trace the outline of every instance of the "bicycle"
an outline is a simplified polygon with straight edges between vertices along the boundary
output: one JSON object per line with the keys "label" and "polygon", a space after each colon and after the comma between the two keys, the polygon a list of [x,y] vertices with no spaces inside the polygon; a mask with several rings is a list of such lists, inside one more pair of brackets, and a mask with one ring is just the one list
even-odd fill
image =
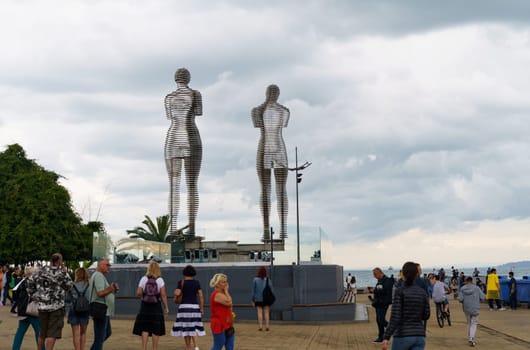
{"label": "bicycle", "polygon": [[444,322],[446,319],[448,326],[451,326],[451,322],[449,308],[447,312],[446,311],[445,313],[443,301],[439,303],[435,303],[436,305],[436,316],[439,327],[442,328],[444,327]]}

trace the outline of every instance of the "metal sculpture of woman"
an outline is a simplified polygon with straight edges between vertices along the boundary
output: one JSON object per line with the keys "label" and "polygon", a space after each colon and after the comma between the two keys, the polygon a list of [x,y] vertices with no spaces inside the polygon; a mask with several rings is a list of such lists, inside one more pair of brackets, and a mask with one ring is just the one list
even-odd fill
{"label": "metal sculpture of woman", "polygon": [[274,85],[269,85],[266,91],[266,99],[264,103],[252,109],[252,120],[255,128],[260,128],[260,136],[257,153],[256,167],[261,186],[260,206],[263,219],[263,239],[267,240],[271,239],[269,231],[269,221],[271,206],[271,171],[274,170],[274,174],[276,185],[277,208],[280,222],[280,238],[283,239],[287,238],[287,224],[288,202],[286,187],[288,172],[288,166],[287,155],[284,141],[282,135],[282,128],[287,127],[290,113],[288,109],[277,102],[280,92],[278,86]]}
{"label": "metal sculpture of woman", "polygon": [[179,68],[175,74],[177,89],[166,96],[164,101],[167,118],[171,120],[171,124],[167,133],[165,144],[165,160],[170,184],[169,203],[170,227],[170,234],[177,232],[177,219],[180,201],[180,182],[182,166],[184,169],[188,194],[188,207],[189,233],[195,235],[195,222],[198,210],[199,197],[197,184],[202,160],[202,145],[199,131],[195,123],[195,116],[202,116],[202,98],[200,92],[189,88],[190,74],[186,68]]}

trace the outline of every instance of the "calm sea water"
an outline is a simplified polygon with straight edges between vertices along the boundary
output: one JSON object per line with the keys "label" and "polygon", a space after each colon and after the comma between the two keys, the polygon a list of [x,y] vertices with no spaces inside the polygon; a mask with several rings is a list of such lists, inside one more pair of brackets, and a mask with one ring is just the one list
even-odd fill
{"label": "calm sea water", "polygon": [[[377,282],[373,275],[371,270],[344,270],[344,282],[346,277],[350,272],[356,279],[358,288],[362,288],[370,286],[374,286]],[[513,270],[516,279],[520,279],[524,276],[530,276],[530,268],[512,268],[514,269],[506,268],[497,268],[497,274],[500,276],[505,276],[507,277],[510,270]],[[395,275],[396,279],[400,270],[384,270],[383,270],[387,276]],[[471,275],[474,269],[475,268],[458,268],[459,271],[463,271],[466,276]],[[481,276],[486,276],[487,267],[478,267]],[[424,268],[422,272],[427,273],[434,271],[432,268]],[[444,268],[447,275],[451,277],[451,268]]]}

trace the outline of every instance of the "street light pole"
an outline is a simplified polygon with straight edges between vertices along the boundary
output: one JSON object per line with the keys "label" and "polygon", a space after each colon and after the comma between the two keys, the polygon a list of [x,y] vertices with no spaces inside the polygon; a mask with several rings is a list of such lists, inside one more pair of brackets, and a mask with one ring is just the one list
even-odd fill
{"label": "street light pole", "polygon": [[301,181],[302,173],[298,172],[308,167],[313,163],[307,161],[302,165],[298,167],[298,160],[297,147],[295,147],[295,168],[288,168],[292,171],[295,170],[296,182],[296,216],[297,238],[297,265],[300,265],[300,240],[299,217],[299,194],[298,185]]}
{"label": "street light pole", "polygon": [[270,262],[270,274],[272,280],[273,271],[273,267],[274,263],[273,264],[274,258],[274,239],[273,237],[274,233],[272,225],[270,228],[270,240],[271,242],[270,247],[271,251]]}
{"label": "street light pole", "polygon": [[298,183],[299,185],[298,166],[297,147],[295,147],[295,164],[296,186],[296,213],[297,241],[297,265],[300,265],[300,239],[299,220],[299,198]]}

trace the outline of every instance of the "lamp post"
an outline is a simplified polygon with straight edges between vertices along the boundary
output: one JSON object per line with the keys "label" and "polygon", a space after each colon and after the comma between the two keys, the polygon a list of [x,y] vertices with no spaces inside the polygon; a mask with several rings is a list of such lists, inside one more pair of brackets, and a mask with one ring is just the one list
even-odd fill
{"label": "lamp post", "polygon": [[303,173],[298,172],[310,166],[312,163],[306,161],[303,165],[298,166],[298,162],[297,147],[295,147],[295,168],[289,168],[290,171],[295,171],[296,179],[296,216],[297,238],[297,265],[300,265],[300,241],[299,218],[299,197],[298,184],[302,181],[302,177]]}
{"label": "lamp post", "polygon": [[273,228],[271,225],[270,230],[270,234],[271,242],[270,247],[271,251],[270,262],[270,272],[271,280],[273,277],[273,270],[274,262],[273,264],[274,258],[274,246],[273,248],[274,240],[273,236],[274,234]]}

